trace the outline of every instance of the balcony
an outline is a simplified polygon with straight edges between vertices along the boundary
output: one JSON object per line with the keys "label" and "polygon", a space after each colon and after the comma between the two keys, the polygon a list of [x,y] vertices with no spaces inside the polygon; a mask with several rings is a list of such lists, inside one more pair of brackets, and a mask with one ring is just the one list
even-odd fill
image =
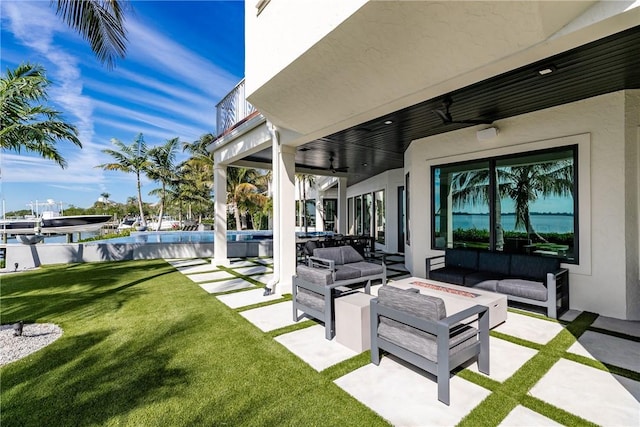
{"label": "balcony", "polygon": [[241,123],[254,114],[257,114],[257,110],[246,100],[245,93],[245,81],[243,78],[216,106],[216,133],[218,137],[221,136]]}

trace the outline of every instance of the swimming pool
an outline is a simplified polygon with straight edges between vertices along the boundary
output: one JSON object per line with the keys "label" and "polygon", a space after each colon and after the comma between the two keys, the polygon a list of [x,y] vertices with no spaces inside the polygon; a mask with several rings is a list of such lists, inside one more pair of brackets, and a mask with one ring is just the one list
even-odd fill
{"label": "swimming pool", "polygon": [[[148,231],[142,232],[132,232],[130,236],[95,241],[84,243],[88,245],[110,243],[115,244],[146,243],[213,243],[215,239],[214,231],[184,231],[152,232]],[[227,241],[253,241],[270,240],[274,237],[272,230],[249,230],[245,231],[227,231]],[[305,235],[322,236],[334,234],[331,232],[312,232]],[[296,233],[300,236],[306,233]]]}

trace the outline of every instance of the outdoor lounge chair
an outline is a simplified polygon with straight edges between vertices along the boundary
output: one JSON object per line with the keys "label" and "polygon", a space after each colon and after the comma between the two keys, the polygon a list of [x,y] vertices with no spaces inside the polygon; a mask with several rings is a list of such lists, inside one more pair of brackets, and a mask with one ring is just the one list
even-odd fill
{"label": "outdoor lounge chair", "polygon": [[[331,340],[335,334],[335,298],[359,291],[357,288],[352,288],[342,285],[340,282],[334,283],[333,278],[332,271],[328,269],[322,269],[299,265],[297,268],[297,274],[293,277],[292,290],[293,320],[297,322],[304,316],[312,317],[325,323],[325,336],[327,340]],[[370,288],[367,284],[366,289],[366,293],[370,293]],[[301,311],[301,316],[297,313]]]}
{"label": "outdoor lounge chair", "polygon": [[[487,307],[476,305],[447,317],[444,303],[442,299],[418,293],[416,289],[401,289],[390,286],[384,286],[378,290],[378,298],[373,299],[370,306],[371,324],[371,362],[378,366],[380,362],[380,350],[384,350],[436,376],[438,387],[438,399],[449,406],[450,400],[449,381],[450,371],[470,360],[477,359],[479,371],[489,375],[489,313]],[[477,319],[478,328],[463,322],[471,322]]]}

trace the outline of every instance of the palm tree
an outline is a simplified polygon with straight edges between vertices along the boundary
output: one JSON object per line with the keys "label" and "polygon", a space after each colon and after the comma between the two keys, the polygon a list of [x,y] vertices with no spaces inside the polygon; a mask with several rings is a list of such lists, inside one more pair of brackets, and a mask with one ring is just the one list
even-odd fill
{"label": "palm tree", "polygon": [[[529,209],[530,204],[540,197],[557,196],[571,196],[573,191],[573,160],[556,160],[549,162],[496,168],[496,180],[498,187],[494,208],[497,234],[496,239],[496,249],[501,250],[504,244],[504,237],[501,225],[501,199],[508,198],[514,201],[516,218],[515,228],[524,228],[528,236],[534,236],[543,241],[547,241],[536,232],[532,224]],[[480,202],[489,203],[489,178],[490,172],[489,168],[464,172],[454,174],[450,188],[454,206],[461,207],[468,203],[474,204]]]}
{"label": "palm tree", "polygon": [[78,32],[88,42],[99,61],[109,69],[114,69],[116,57],[124,58],[126,53],[126,31],[124,27],[124,10],[130,3],[126,0],[56,0],[56,14],[72,28]]}
{"label": "palm tree", "polygon": [[102,164],[97,166],[103,168],[104,170],[119,171],[127,173],[135,173],[137,182],[138,205],[140,217],[140,223],[142,227],[146,227],[146,223],[141,194],[141,184],[140,175],[145,172],[149,164],[147,157],[147,148],[141,132],[129,146],[114,138],[110,141],[118,148],[116,150],[110,149],[106,149],[102,150],[103,153],[108,154],[115,159],[115,162]]}
{"label": "palm tree", "polygon": [[310,174],[298,173],[300,174],[294,174],[299,183],[299,189],[303,205],[302,209],[302,213],[304,220],[304,227],[305,235],[308,231],[308,222],[306,196],[306,192],[307,186],[311,187],[315,185],[315,176]]}
{"label": "palm tree", "polygon": [[161,182],[161,188],[159,189],[160,203],[159,217],[156,231],[160,230],[164,213],[165,204],[168,200],[167,188],[177,181],[176,166],[175,164],[176,154],[180,142],[178,137],[167,140],[163,145],[148,150],[149,164],[146,170],[146,174],[152,180]]}
{"label": "palm tree", "polygon": [[547,241],[537,233],[532,224],[529,208],[530,204],[536,201],[539,196],[571,196],[573,189],[573,163],[570,159],[551,162],[507,168],[505,168],[505,177],[510,184],[504,191],[515,202],[516,220],[515,226],[524,228],[529,236],[534,235],[541,240]]}
{"label": "palm tree", "polygon": [[182,163],[178,169],[178,181],[175,188],[177,200],[187,203],[190,215],[192,212],[192,207],[196,205],[196,212],[201,223],[203,214],[212,212],[212,192],[213,184],[211,167],[208,162],[198,157],[192,157]]}
{"label": "palm tree", "polygon": [[228,198],[227,203],[229,207],[233,212],[237,231],[247,227],[246,215],[258,209],[262,209],[269,198],[261,192],[258,185],[261,174],[255,169],[229,167],[227,173],[227,192]]}
{"label": "palm tree", "polygon": [[68,140],[82,149],[82,145],[77,136],[77,130],[74,126],[63,121],[59,112],[43,104],[47,101],[47,88],[50,83],[46,78],[43,66],[26,63],[19,65],[14,71],[8,70],[2,77],[0,81],[0,111],[2,119],[0,123],[0,148],[18,152],[22,150],[38,153],[44,158],[53,160],[63,168],[67,166],[65,159],[61,156],[56,147],[56,141],[61,140]]}

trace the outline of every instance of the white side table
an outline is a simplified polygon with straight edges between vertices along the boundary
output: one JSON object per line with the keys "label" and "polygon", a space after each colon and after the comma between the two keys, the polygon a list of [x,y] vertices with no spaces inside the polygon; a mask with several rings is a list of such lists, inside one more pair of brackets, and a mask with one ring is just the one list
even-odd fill
{"label": "white side table", "polygon": [[371,348],[370,347],[370,302],[375,296],[360,292],[358,292],[335,299],[336,341],[341,344],[359,353]]}

